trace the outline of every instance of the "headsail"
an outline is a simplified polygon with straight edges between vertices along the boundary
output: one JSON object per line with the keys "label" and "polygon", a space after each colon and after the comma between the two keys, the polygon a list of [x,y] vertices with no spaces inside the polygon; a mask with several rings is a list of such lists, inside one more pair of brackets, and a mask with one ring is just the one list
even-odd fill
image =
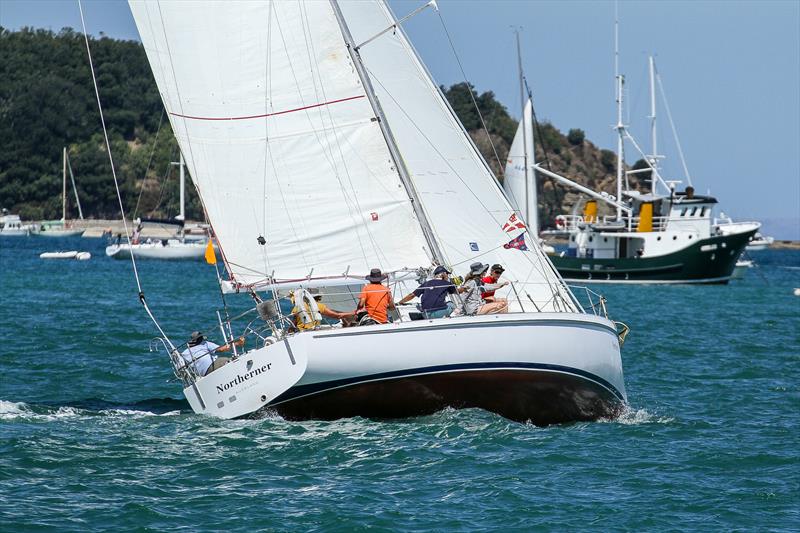
{"label": "headsail", "polygon": [[231,277],[243,286],[262,282],[273,273],[276,281],[369,273],[370,268],[379,267],[386,271],[430,265],[426,242],[353,64],[329,2],[213,2],[209,1],[143,2],[131,0],[130,5],[176,137],[217,237]]}
{"label": "headsail", "polygon": [[[506,267],[505,276],[514,283],[524,304],[529,294],[541,310],[575,310],[572,296],[533,236],[516,225],[506,225],[514,212],[488,167],[410,44],[401,28],[384,34],[359,49],[386,116],[448,264],[460,272],[466,271],[471,262],[500,263]],[[393,15],[381,0],[350,0],[339,3],[355,41],[361,43],[396,22]],[[517,242],[520,233],[527,246],[510,245],[512,240]]]}
{"label": "headsail", "polygon": [[538,236],[539,227],[538,222],[537,195],[534,167],[535,163],[533,137],[532,103],[529,98],[524,107],[523,118],[520,122],[509,152],[505,169],[503,187],[511,204],[527,223],[533,236]]}

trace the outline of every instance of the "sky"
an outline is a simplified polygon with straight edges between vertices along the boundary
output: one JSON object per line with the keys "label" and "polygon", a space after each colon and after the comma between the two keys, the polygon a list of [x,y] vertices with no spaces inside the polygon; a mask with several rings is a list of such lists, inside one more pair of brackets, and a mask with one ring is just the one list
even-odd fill
{"label": "sky", "polygon": [[[717,196],[722,210],[736,219],[758,219],[779,238],[800,239],[800,0],[721,1],[621,0],[619,4],[620,68],[626,79],[625,121],[639,144],[650,151],[647,57],[654,54],[695,190]],[[437,83],[447,86],[465,80],[460,67],[479,92],[491,90],[516,118],[520,115],[516,49],[512,25],[521,27],[523,68],[533,93],[536,114],[565,132],[572,128],[584,129],[587,139],[604,148],[616,149],[616,137],[610,126],[617,120],[614,99],[614,5],[613,1],[477,0],[438,0],[439,13],[427,8],[403,25]],[[76,0],[0,0],[0,25],[12,29],[28,26],[57,30],[66,26],[81,28]],[[127,2],[115,0],[83,0],[88,32],[123,39],[139,39]],[[664,156],[664,176],[686,181],[662,103],[657,110],[659,151]],[[424,3],[418,0],[388,0],[398,19]],[[631,163],[640,157],[629,145],[627,159]],[[452,37],[455,55],[444,30]]]}

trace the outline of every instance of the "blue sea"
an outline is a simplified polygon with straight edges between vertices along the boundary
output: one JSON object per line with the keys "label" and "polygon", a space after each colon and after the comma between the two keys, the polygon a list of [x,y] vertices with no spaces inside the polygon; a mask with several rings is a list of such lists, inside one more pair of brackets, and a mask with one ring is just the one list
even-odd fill
{"label": "blue sea", "polygon": [[[797,531],[800,527],[800,298],[791,293],[800,283],[800,251],[765,251],[751,254],[759,266],[726,286],[600,286],[613,316],[633,329],[622,351],[630,409],[618,419],[541,428],[513,422],[480,410],[448,410],[429,416],[398,421],[376,421],[358,418],[327,422],[289,422],[273,416],[254,420],[221,421],[193,415],[173,378],[166,354],[149,349],[156,332],[140,306],[129,262],[106,259],[100,239],[3,238],[0,242],[0,283],[2,298],[0,370],[0,531],[12,531],[599,531],[692,530],[717,531]],[[170,336],[183,342],[192,331],[214,323],[220,303],[214,268],[202,263],[139,262],[143,288],[153,310]],[[37,254],[59,248],[92,251],[90,262],[41,260]],[[232,305],[247,306],[242,296]]]}

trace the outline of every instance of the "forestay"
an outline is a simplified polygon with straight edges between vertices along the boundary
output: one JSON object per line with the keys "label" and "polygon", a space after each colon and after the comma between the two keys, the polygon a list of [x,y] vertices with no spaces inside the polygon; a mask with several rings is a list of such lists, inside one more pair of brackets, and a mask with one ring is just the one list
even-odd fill
{"label": "forestay", "polygon": [[426,242],[348,51],[329,2],[214,2],[210,1],[142,2],[131,0],[131,8],[174,131],[220,245],[231,278],[242,286],[262,282],[273,272],[277,281],[365,274],[376,266],[386,271],[431,265],[431,258]]}
{"label": "forestay", "polygon": [[538,236],[537,192],[534,167],[535,161],[534,154],[532,118],[532,103],[528,98],[523,111],[523,118],[520,122],[509,152],[505,169],[503,186],[510,203],[523,218],[531,229],[534,236]]}
{"label": "forestay", "polygon": [[[513,210],[489,169],[418,57],[401,29],[384,34],[359,49],[388,121],[448,265],[463,274],[474,261],[503,264],[506,268],[505,277],[514,282],[524,305],[529,294],[541,310],[576,310],[574,300],[536,241],[526,232],[506,226]],[[340,3],[346,21],[356,43],[361,43],[394,23],[395,18],[381,0],[349,0]],[[524,242],[527,251],[511,246],[512,240],[517,246]]]}

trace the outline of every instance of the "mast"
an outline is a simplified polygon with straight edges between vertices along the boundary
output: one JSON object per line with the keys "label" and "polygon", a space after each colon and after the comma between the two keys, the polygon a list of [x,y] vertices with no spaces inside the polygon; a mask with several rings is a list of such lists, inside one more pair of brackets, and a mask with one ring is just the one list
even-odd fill
{"label": "mast", "polygon": [[[614,56],[615,69],[616,91],[617,117],[617,122],[615,129],[618,135],[617,150],[617,200],[622,201],[623,159],[624,157],[623,153],[624,147],[623,138],[624,140],[625,127],[622,121],[623,90],[624,80],[623,76],[619,72],[619,40],[618,29],[619,25],[618,8],[618,4],[615,2],[614,47],[615,45]],[[622,217],[622,210],[617,206],[616,215],[618,219]]]}
{"label": "mast", "polygon": [[62,216],[61,221],[64,222],[66,221],[66,152],[66,147],[63,147],[62,152]]}
{"label": "mast", "polygon": [[521,51],[519,35],[519,30],[515,29],[516,40],[518,59],[518,67],[520,91],[521,118],[523,138],[523,155],[524,171],[525,193],[524,211],[523,215],[526,222],[532,227],[535,234],[538,238],[538,221],[534,220],[532,225],[530,214],[531,213],[529,183],[529,175],[527,134],[525,124],[525,110],[524,85],[521,57]]}
{"label": "mast", "polygon": [[[653,55],[649,56],[649,74],[650,96],[650,112],[651,128],[652,148],[651,157],[653,166],[657,168],[658,162],[656,118],[655,80],[655,68]],[[656,193],[656,173],[651,171],[651,193]]]}
{"label": "mast", "polygon": [[183,155],[179,150],[179,163],[180,189],[179,198],[180,206],[180,210],[179,215],[175,218],[181,221],[185,221],[185,165]]}
{"label": "mast", "polygon": [[340,8],[337,0],[330,0],[331,5],[348,49],[353,59],[353,63],[364,87],[365,93],[376,116],[394,164],[422,229],[423,234],[430,249],[433,261],[438,264],[445,265],[444,255],[441,251],[407,168],[398,147],[382,108],[377,98],[369,77],[363,64],[359,49],[354,41]]}

